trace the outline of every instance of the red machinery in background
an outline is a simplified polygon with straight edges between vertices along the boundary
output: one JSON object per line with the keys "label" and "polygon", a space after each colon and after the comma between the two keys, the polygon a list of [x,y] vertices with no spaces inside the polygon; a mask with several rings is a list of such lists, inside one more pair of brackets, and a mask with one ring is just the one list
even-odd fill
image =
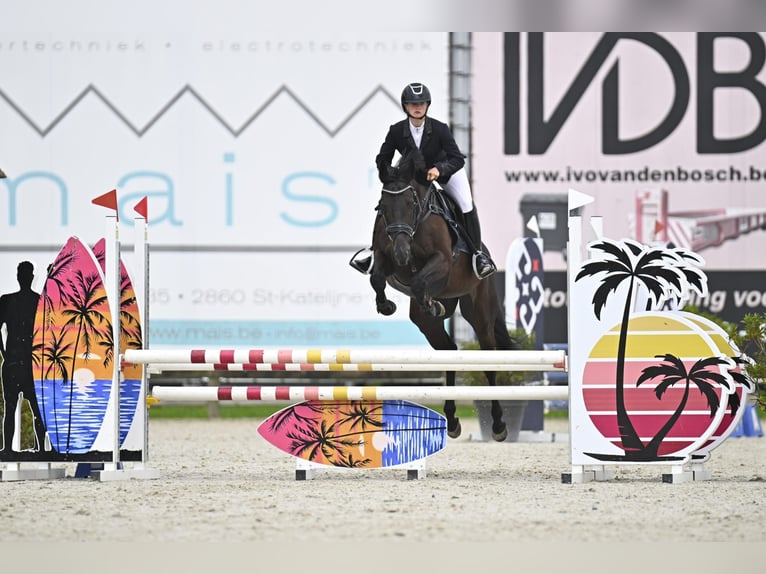
{"label": "red machinery in background", "polygon": [[677,246],[698,252],[706,248],[720,245],[725,241],[733,239],[757,229],[766,230],[766,208],[722,208],[668,213],[668,191],[659,189],[638,190],[636,197],[634,226],[634,235],[637,241],[647,244],[657,242],[671,242]]}

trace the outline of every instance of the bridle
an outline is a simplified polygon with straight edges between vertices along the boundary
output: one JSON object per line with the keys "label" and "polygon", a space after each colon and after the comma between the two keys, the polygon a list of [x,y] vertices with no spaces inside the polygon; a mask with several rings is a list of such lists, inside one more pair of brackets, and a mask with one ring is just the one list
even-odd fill
{"label": "bridle", "polygon": [[417,231],[419,224],[431,214],[430,200],[433,193],[434,185],[429,185],[427,193],[423,199],[420,198],[417,192],[412,185],[408,185],[400,190],[392,190],[383,188],[382,192],[392,195],[399,195],[411,190],[414,200],[412,219],[412,223],[397,222],[389,223],[386,219],[385,215],[380,210],[380,203],[377,208],[382,218],[385,225],[385,230],[391,242],[396,235],[403,233],[407,234],[411,240]]}

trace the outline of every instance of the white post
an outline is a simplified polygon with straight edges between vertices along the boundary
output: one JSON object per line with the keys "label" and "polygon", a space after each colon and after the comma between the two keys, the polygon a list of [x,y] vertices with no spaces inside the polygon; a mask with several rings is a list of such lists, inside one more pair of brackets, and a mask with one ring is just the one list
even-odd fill
{"label": "white post", "polygon": [[[112,301],[116,301],[112,308],[115,367],[113,374],[113,389],[115,421],[115,447],[113,463],[104,465],[104,471],[94,472],[92,476],[101,481],[112,481],[134,479],[159,479],[159,471],[146,467],[148,439],[148,417],[146,411],[146,368],[142,374],[142,387],[138,399],[144,403],[137,408],[136,416],[143,414],[143,450],[141,463],[131,468],[124,468],[120,460],[120,432],[119,407],[122,352],[120,346],[120,284],[121,280],[120,265],[120,247],[118,230],[115,225],[114,242],[107,241],[106,263],[107,275],[108,293]],[[134,287],[139,303],[139,314],[144,311],[143,347],[147,345],[148,322],[145,318],[148,314],[148,250],[145,242],[138,237],[135,248],[137,255],[136,260],[139,278]],[[110,243],[112,247],[111,260],[109,248]],[[109,275],[110,270],[113,275]]]}
{"label": "white post", "polygon": [[[573,216],[572,211],[583,205],[581,194],[569,189],[568,222],[567,265],[567,292],[568,296],[567,309],[567,321],[568,359],[571,365],[571,358],[576,349],[575,337],[573,337],[572,310],[573,306],[574,280],[582,262],[582,218],[578,216]],[[562,473],[562,483],[585,482],[585,475],[581,466],[572,465],[571,438],[570,439],[570,473]],[[568,398],[570,407],[569,414],[569,437],[575,430],[572,418],[572,407],[573,403],[572,388],[578,383],[573,378],[573,370],[570,366],[569,373]]]}
{"label": "white post", "polygon": [[120,261],[119,226],[116,214],[115,216],[107,216],[107,223],[105,237],[105,274],[107,294],[111,309],[112,332],[114,349],[113,354],[112,389],[113,404],[112,409],[114,420],[113,455],[112,459],[114,470],[120,466],[120,378],[121,373],[120,356],[121,352],[120,341],[120,286],[121,280]]}
{"label": "white post", "polygon": [[[142,348],[147,349],[149,345],[149,282],[148,278],[149,270],[148,245],[148,221],[142,217],[135,217],[134,222],[134,267],[136,271],[134,281],[134,288],[137,296],[142,327]],[[139,406],[135,415],[143,417],[143,437],[142,462],[146,463],[148,459],[148,450],[149,446],[148,435],[148,416],[146,400],[148,385],[147,367],[143,365],[141,377],[141,386],[139,394]]]}

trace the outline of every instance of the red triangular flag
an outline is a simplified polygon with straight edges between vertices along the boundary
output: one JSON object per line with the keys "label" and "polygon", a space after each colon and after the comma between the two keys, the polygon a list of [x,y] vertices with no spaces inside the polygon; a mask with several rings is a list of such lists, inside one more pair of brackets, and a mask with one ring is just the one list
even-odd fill
{"label": "red triangular flag", "polygon": [[114,189],[106,193],[91,200],[93,204],[111,209],[117,212],[118,210],[117,194],[116,189]]}
{"label": "red triangular flag", "polygon": [[146,220],[148,221],[148,197],[145,196],[133,207],[134,211],[140,215]]}
{"label": "red triangular flag", "polygon": [[655,220],[655,224],[654,229],[655,236],[665,229],[665,225],[660,221],[659,220]]}

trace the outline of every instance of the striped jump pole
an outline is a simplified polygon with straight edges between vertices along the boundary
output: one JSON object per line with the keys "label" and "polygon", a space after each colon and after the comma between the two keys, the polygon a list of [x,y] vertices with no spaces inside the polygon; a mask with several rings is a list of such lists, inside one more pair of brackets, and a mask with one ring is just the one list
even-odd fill
{"label": "striped jump pole", "polygon": [[542,370],[563,371],[563,367],[555,367],[542,369],[540,364],[533,364],[516,363],[512,364],[492,363],[487,364],[481,363],[401,363],[397,364],[381,363],[211,363],[149,363],[155,371],[231,371],[248,372],[252,371],[261,372],[406,372],[451,371],[463,372],[470,371],[538,371]]}
{"label": "striped jump pole", "polygon": [[138,364],[180,363],[197,364],[256,364],[260,363],[283,364],[348,364],[355,363],[390,364],[411,363],[458,364],[462,363],[481,364],[489,364],[494,363],[508,365],[519,364],[536,366],[535,370],[566,370],[566,353],[562,350],[512,350],[458,350],[450,351],[425,349],[419,350],[372,349],[342,350],[242,349],[199,349],[195,350],[175,349],[127,349],[123,356],[124,362]]}
{"label": "striped jump pole", "polygon": [[152,396],[162,402],[254,401],[264,403],[300,402],[310,400],[336,401],[341,400],[377,401],[384,400],[404,400],[418,402],[457,400],[568,400],[568,386],[465,386],[451,387],[445,386],[423,387],[388,386],[235,386],[199,387],[155,386],[152,391]]}

